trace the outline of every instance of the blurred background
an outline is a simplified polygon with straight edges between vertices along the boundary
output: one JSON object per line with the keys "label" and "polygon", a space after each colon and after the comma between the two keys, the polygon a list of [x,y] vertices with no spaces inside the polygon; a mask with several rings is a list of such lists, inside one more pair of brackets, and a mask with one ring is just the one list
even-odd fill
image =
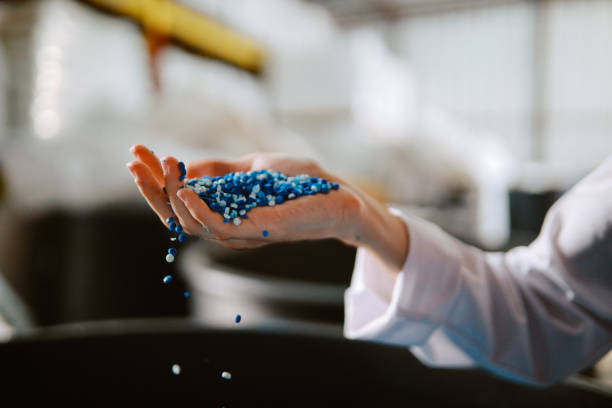
{"label": "blurred background", "polygon": [[[554,200],[612,152],[612,2],[604,0],[307,0],[181,0],[127,0],[123,2],[60,0],[0,1],[0,284],[0,325],[15,328],[109,319],[180,316],[216,327],[232,326],[234,315],[241,312],[244,326],[310,324],[314,330],[340,334],[343,317],[342,298],[352,270],[355,251],[336,242],[300,243],[236,252],[194,241],[180,246],[175,264],[163,261],[171,237],[140,196],[126,167],[131,144],[144,143],[160,156],[173,155],[185,161],[207,157],[233,157],[255,151],[280,151],[311,157],[379,199],[434,221],[457,237],[487,250],[501,250],[528,243],[536,237],[545,213]],[[164,286],[161,278],[170,273],[176,279]]]}

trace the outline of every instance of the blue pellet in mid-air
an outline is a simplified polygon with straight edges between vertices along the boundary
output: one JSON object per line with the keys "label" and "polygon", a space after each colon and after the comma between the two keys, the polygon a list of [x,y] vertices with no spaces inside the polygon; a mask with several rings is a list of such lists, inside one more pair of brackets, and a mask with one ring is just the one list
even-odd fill
{"label": "blue pellet in mid-air", "polygon": [[166,284],[170,283],[172,279],[172,276],[170,275],[166,275],[163,279],[163,283]]}
{"label": "blue pellet in mid-air", "polygon": [[262,233],[263,237],[267,237],[269,234],[270,233],[266,230],[262,230],[264,231]]}
{"label": "blue pellet in mid-air", "polygon": [[183,227],[181,225],[177,225],[174,230],[177,233],[181,233],[183,231]]}
{"label": "blue pellet in mid-air", "polygon": [[235,318],[235,323],[240,323],[241,319],[241,315],[239,314],[237,314]]}
{"label": "blue pellet in mid-air", "polygon": [[168,226],[168,228],[170,231],[174,231],[174,229],[175,229],[177,225],[174,222],[170,222]]}
{"label": "blue pellet in mid-air", "polygon": [[187,298],[190,296],[190,292],[186,291],[184,293],[184,297]]}
{"label": "blue pellet in mid-air", "polygon": [[166,223],[169,224],[174,222],[174,221],[173,217],[169,217],[166,219]]}
{"label": "blue pellet in mid-air", "polygon": [[[185,187],[195,192],[208,206],[211,210],[222,215],[225,223],[233,222],[237,226],[241,225],[241,219],[248,218],[246,213],[256,207],[275,206],[303,196],[319,194],[327,194],[332,190],[339,190],[339,185],[322,178],[314,177],[304,174],[293,176],[287,176],[275,170],[258,170],[256,171],[227,173],[223,176],[194,178],[185,180]],[[267,230],[263,235],[267,237]]]}
{"label": "blue pellet in mid-air", "polygon": [[168,254],[170,254],[174,256],[178,255],[177,254],[177,250],[176,249],[171,247],[171,248],[168,249]]}
{"label": "blue pellet in mid-air", "polygon": [[186,240],[187,236],[185,233],[180,233],[178,236],[178,241],[180,242],[184,242]]}

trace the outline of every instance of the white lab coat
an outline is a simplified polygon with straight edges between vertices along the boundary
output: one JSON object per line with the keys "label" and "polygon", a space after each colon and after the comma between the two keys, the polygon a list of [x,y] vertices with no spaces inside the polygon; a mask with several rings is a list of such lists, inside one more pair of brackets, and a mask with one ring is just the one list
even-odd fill
{"label": "white lab coat", "polygon": [[427,221],[393,210],[404,219],[410,234],[410,251],[401,272],[394,283],[381,262],[367,250],[359,249],[351,285],[345,295],[345,336],[407,346],[424,363],[432,366],[463,367],[476,364],[507,379],[546,386],[596,362],[612,347],[612,156],[607,161],[575,186],[554,205],[546,216],[540,235],[530,246],[515,248],[505,253],[485,252],[462,243]]}

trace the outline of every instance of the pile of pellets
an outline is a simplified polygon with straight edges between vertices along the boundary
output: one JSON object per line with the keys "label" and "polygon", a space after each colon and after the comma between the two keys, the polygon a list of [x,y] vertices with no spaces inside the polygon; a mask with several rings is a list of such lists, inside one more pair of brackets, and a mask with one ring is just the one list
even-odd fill
{"label": "pile of pellets", "polygon": [[[184,182],[184,187],[193,191],[204,201],[211,210],[222,215],[224,222],[239,226],[243,219],[248,218],[247,213],[255,207],[272,207],[303,196],[318,194],[328,194],[331,190],[339,190],[339,185],[323,178],[313,177],[306,174],[295,176],[286,176],[282,173],[274,170],[261,170],[229,173],[221,176],[185,179],[186,174],[185,165],[180,161],[179,166],[180,173],[179,181]],[[172,241],[184,242],[187,237],[182,227],[174,217],[169,217],[166,221],[170,231],[178,234]],[[178,251],[174,248],[169,248],[165,258],[168,263],[173,263]],[[173,277],[169,275],[163,278],[164,283],[169,283]],[[265,230],[261,232],[264,238],[270,234]]]}
{"label": "pile of pellets", "polygon": [[325,178],[311,177],[305,174],[289,177],[277,171],[271,170],[260,170],[256,171],[229,173],[223,176],[186,179],[185,187],[195,192],[208,206],[212,210],[224,216],[224,222],[232,222],[237,226],[241,224],[243,219],[247,219],[247,214],[252,208],[279,205],[287,201],[296,199],[302,196],[313,195],[318,193],[327,194],[331,191],[339,188],[339,184],[328,182]]}

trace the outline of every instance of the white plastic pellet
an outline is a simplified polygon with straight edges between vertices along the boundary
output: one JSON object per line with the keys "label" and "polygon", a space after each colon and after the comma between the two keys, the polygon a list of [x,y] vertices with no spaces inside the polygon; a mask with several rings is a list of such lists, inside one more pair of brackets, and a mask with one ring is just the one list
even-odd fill
{"label": "white plastic pellet", "polygon": [[179,364],[176,364],[172,365],[172,373],[175,375],[179,375],[181,372],[181,368]]}
{"label": "white plastic pellet", "polygon": [[221,374],[221,376],[222,378],[227,380],[231,380],[231,378],[232,376],[230,372],[224,371]]}

